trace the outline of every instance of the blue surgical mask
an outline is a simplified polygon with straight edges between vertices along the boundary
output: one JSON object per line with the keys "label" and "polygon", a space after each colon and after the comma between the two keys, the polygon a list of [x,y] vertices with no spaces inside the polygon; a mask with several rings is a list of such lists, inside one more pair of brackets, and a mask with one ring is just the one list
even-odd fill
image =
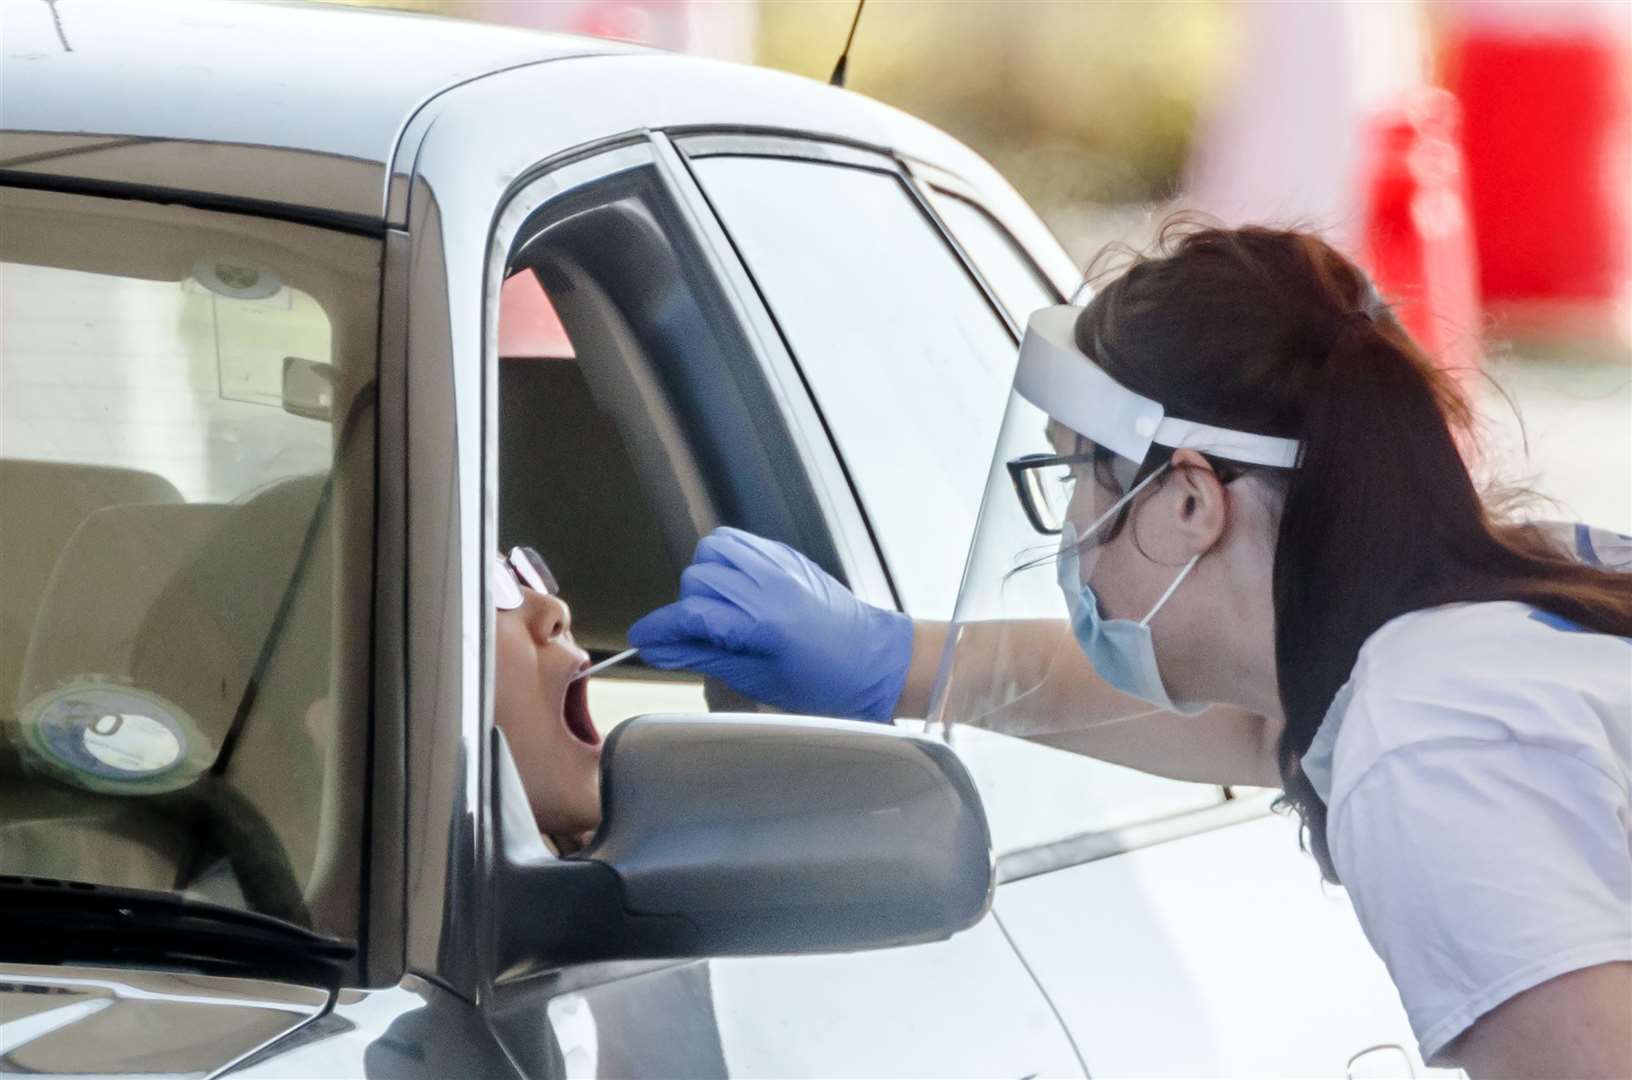
{"label": "blue surgical mask", "polygon": [[[1191,715],[1201,712],[1207,705],[1172,700],[1160,675],[1149,624],[1200,559],[1198,555],[1191,558],[1143,620],[1105,619],[1091,587],[1081,580],[1079,539],[1073,524],[1068,521],[1063,527],[1058,573],[1075,637],[1099,675],[1115,688],[1161,709]],[[1102,526],[1159,473],[1160,469],[1129,492],[1088,528],[1088,536],[1098,536]]]}

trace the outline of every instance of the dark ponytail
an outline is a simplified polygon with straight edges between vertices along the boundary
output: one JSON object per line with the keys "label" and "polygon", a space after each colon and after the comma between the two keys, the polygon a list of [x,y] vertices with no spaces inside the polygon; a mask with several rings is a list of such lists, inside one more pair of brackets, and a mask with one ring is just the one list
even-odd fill
{"label": "dark ponytail", "polygon": [[1338,689],[1347,681],[1364,640],[1389,620],[1415,610],[1461,601],[1519,600],[1605,633],[1632,635],[1632,577],[1580,564],[1527,528],[1496,521],[1471,477],[1461,449],[1471,439],[1471,412],[1452,379],[1429,360],[1375,294],[1361,271],[1315,235],[1283,230],[1197,228],[1181,221],[1164,229],[1155,254],[1141,257],[1096,295],[1078,322],[1078,340],[1118,381],[1165,404],[1170,415],[1237,429],[1303,440],[1300,467],[1277,473],[1285,492],[1274,561],[1275,652],[1285,724],[1277,754],[1287,801],[1304,820],[1310,848],[1328,879],[1338,880],[1325,842],[1325,808],[1299,764]]}

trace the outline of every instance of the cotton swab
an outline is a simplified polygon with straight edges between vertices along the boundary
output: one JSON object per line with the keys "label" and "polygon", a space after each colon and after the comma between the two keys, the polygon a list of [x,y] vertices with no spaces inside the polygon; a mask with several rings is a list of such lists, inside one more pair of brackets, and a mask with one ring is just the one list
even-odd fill
{"label": "cotton swab", "polygon": [[599,662],[573,676],[573,682],[587,677],[620,663],[637,655],[639,651],[638,648],[631,648],[617,654],[605,660]]}

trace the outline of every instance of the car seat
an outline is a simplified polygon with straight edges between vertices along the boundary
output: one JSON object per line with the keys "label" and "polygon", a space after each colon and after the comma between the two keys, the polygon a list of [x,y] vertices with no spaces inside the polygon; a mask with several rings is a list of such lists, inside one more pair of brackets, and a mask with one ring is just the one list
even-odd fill
{"label": "car seat", "polygon": [[27,647],[52,570],[76,529],[95,511],[118,504],[180,504],[181,496],[173,484],[156,474],[129,469],[0,458],[0,601],[0,722],[12,719]]}
{"label": "car seat", "polygon": [[501,546],[524,544],[536,547],[550,564],[573,611],[574,635],[580,645],[600,653],[625,649],[627,627],[647,612],[674,599],[680,570],[666,548],[664,530],[644,490],[616,425],[595,401],[579,363],[564,359],[508,358],[500,362],[499,474],[500,478],[499,533]]}
{"label": "car seat", "polygon": [[215,749],[214,763],[200,790],[208,805],[214,850],[231,854],[246,896],[257,909],[302,923],[309,921],[306,903],[323,842],[333,840],[335,808],[347,797],[360,807],[361,793],[337,788],[337,752],[344,744],[360,760],[359,738],[343,740],[328,712],[335,627],[333,498],[327,475],[280,480],[232,506],[197,555],[183,566],[147,615],[131,668],[134,682],[179,704],[198,724]]}
{"label": "car seat", "polygon": [[[307,716],[328,691],[333,579],[326,477],[312,476],[278,482],[235,505],[117,506],[95,512],[76,530],[53,570],[29,645],[21,679],[22,695],[36,694],[90,675],[128,682],[178,705],[210,746],[213,770],[184,792],[204,799],[187,815],[174,812],[179,799],[100,795],[37,779],[6,792],[7,872],[23,857],[22,871],[32,876],[171,890],[189,881],[226,844],[259,864],[272,894],[244,885],[252,907],[298,921],[306,921],[303,895],[317,857],[321,819],[333,800],[323,761],[331,732],[312,733]],[[70,830],[84,842],[62,843]],[[191,828],[201,816],[208,829]]]}
{"label": "car seat", "polygon": [[[116,505],[93,510],[50,552],[29,550],[27,559],[38,564],[49,553],[56,565],[39,575],[37,610],[11,694],[5,699],[9,714],[17,717],[36,695],[91,674],[113,678],[128,674],[139,630],[152,604],[221,523],[227,508],[215,505],[190,505],[178,502],[155,505]],[[0,844],[7,874],[161,890],[173,888],[187,840],[186,825],[161,805],[87,791],[21,772],[9,745],[6,776],[0,784]],[[87,491],[113,492],[84,484],[70,474],[80,507]],[[147,489],[163,496],[176,494],[168,484]],[[131,493],[143,486],[138,482],[113,489]]]}

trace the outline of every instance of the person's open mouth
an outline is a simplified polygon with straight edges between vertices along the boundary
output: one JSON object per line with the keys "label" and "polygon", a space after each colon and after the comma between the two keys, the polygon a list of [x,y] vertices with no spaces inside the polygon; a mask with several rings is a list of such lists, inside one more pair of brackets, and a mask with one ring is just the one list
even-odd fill
{"label": "person's open mouth", "polygon": [[581,742],[589,746],[599,746],[601,741],[600,735],[593,722],[587,702],[587,688],[588,679],[578,679],[568,685],[563,704],[563,718],[568,731]]}

